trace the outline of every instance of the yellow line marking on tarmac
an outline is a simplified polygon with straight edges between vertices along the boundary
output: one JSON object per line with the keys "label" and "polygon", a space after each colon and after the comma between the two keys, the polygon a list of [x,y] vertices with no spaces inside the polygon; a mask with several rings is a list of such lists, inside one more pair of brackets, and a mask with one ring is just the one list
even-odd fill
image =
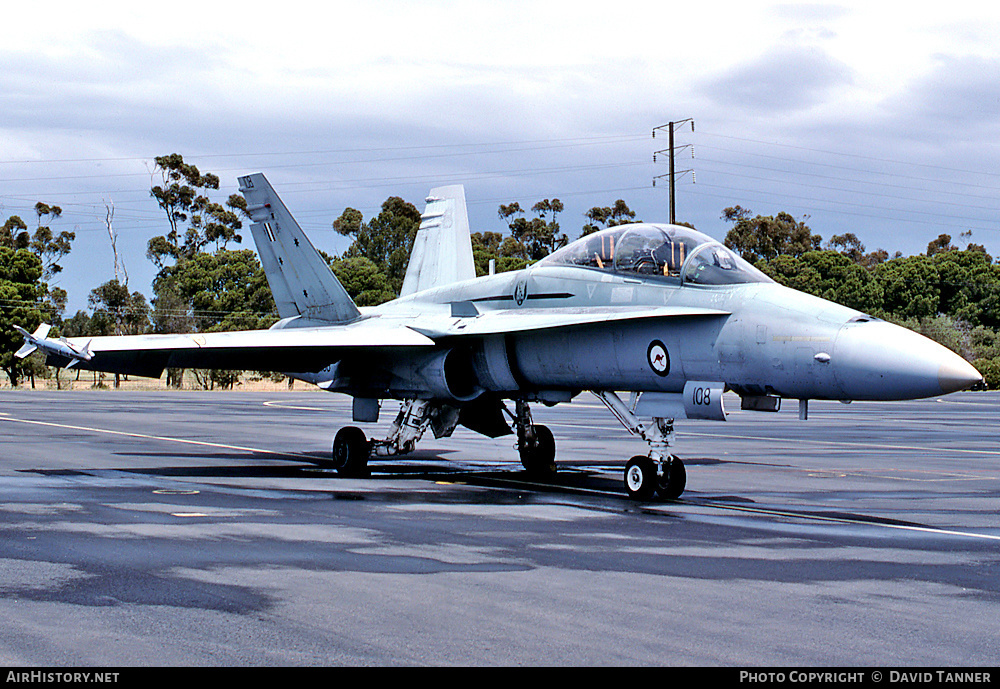
{"label": "yellow line marking on tarmac", "polygon": [[295,457],[303,456],[298,453],[288,452],[282,452],[259,448],[226,444],[222,443],[152,435],[139,433],[113,430],[43,421],[13,418],[5,414],[0,417],[0,421],[5,421],[35,425],[102,434],[114,435],[151,440],[155,440],[200,446],[267,454],[278,456]]}

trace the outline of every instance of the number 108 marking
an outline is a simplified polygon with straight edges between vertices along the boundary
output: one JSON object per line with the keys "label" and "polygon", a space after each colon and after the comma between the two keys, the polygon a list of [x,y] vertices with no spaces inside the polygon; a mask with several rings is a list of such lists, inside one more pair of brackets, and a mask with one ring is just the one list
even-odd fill
{"label": "number 108 marking", "polygon": [[705,406],[711,406],[711,388],[698,387],[693,389],[692,394],[692,402],[694,405]]}

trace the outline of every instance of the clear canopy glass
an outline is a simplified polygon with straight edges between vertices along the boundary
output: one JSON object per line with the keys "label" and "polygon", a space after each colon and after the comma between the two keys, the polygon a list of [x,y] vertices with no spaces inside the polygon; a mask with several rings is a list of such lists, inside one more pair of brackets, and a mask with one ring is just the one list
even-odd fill
{"label": "clear canopy glass", "polygon": [[768,277],[718,242],[695,230],[673,225],[632,224],[619,226],[585,236],[546,257],[541,263],[548,265],[571,265],[624,274],[670,278],[687,283],[713,285],[773,281]]}

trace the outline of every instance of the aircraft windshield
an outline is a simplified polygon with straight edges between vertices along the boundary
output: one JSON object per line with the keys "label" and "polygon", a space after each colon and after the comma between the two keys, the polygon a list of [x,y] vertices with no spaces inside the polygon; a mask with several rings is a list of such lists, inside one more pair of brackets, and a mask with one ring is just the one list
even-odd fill
{"label": "aircraft windshield", "polygon": [[615,227],[583,237],[543,259],[544,264],[589,267],[610,272],[681,279],[696,284],[729,284],[751,282],[770,282],[769,278],[723,246],[702,233],[683,227],[667,225],[634,224]]}
{"label": "aircraft windshield", "polygon": [[683,281],[687,283],[714,285],[756,282],[773,282],[773,280],[721,244],[714,243],[701,246],[691,257],[684,269]]}

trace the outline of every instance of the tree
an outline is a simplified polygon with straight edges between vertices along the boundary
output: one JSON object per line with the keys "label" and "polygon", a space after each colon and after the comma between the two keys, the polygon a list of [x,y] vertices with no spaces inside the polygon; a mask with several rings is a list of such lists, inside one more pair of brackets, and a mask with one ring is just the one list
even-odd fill
{"label": "tree", "polygon": [[43,262],[43,279],[48,280],[58,273],[62,271],[62,266],[56,263],[70,252],[72,243],[75,238],[75,232],[62,231],[56,236],[50,227],[42,224],[44,218],[55,219],[61,216],[62,209],[58,206],[51,206],[39,201],[35,206],[35,210],[38,221],[38,226],[31,240],[29,247]]}
{"label": "tree", "polygon": [[[88,303],[94,311],[92,325],[103,324],[110,325],[113,332],[103,332],[98,334],[115,335],[135,335],[145,332],[149,325],[149,308],[144,295],[137,291],[129,293],[127,286],[114,279],[93,289],[88,298]],[[118,388],[120,384],[120,374],[114,373],[114,387]]]}
{"label": "tree", "polygon": [[819,249],[822,239],[820,235],[814,234],[803,221],[798,221],[784,211],[775,216],[751,216],[753,211],[737,206],[724,209],[722,219],[734,223],[733,228],[728,232],[724,242],[726,246],[739,252],[743,258],[753,263],[762,259],[769,260],[779,255],[800,256],[808,251]]}
{"label": "tree", "polygon": [[161,269],[169,259],[180,261],[192,257],[212,242],[217,250],[225,248],[230,241],[241,243],[242,238],[238,231],[242,228],[241,215],[245,215],[246,203],[242,195],[232,194],[224,206],[211,200],[202,191],[219,188],[219,178],[212,174],[202,174],[196,166],[184,162],[181,154],[173,154],[155,158],[156,169],[161,172],[163,183],[152,187],[150,193],[167,215],[170,231],[164,235],[154,237],[147,243],[147,257]]}
{"label": "tree", "polygon": [[532,205],[532,211],[536,213],[536,217],[531,219],[521,217],[524,213],[518,202],[499,206],[498,215],[507,224],[511,234],[511,242],[501,249],[507,256],[522,258],[527,261],[537,261],[567,244],[568,238],[561,232],[557,220],[558,214],[564,210],[564,206],[559,199],[545,199]]}
{"label": "tree", "polygon": [[882,308],[883,298],[882,286],[867,269],[837,251],[829,250],[814,250],[800,256],[780,255],[769,261],[759,261],[756,266],[781,284],[868,313],[876,312]]}
{"label": "tree", "polygon": [[[220,249],[213,254],[202,251],[160,270],[153,282],[154,306],[151,316],[154,332],[196,332],[265,329],[277,321],[276,307],[263,270],[253,250],[234,250]],[[216,387],[231,388],[242,374],[235,370],[193,370],[195,378],[204,389]],[[167,385],[179,388],[183,377],[183,369],[167,369]]]}
{"label": "tree", "polygon": [[363,257],[368,259],[387,277],[394,295],[398,295],[401,289],[413,244],[421,220],[420,213],[415,206],[399,197],[390,197],[382,204],[380,213],[365,224],[361,212],[349,207],[333,222],[333,228],[343,235],[353,237],[353,242],[344,254],[343,258]]}
{"label": "tree", "polygon": [[929,257],[933,256],[937,253],[957,250],[957,247],[951,244],[951,236],[947,234],[940,234],[936,239],[929,242],[926,254]]}
{"label": "tree", "polygon": [[23,377],[33,369],[34,362],[16,358],[13,354],[22,344],[22,337],[13,327],[14,323],[32,332],[42,322],[52,322],[55,315],[55,306],[46,299],[48,291],[46,285],[41,280],[43,269],[42,263],[38,256],[26,248],[15,248],[0,245],[0,303],[4,308],[0,309],[0,338],[2,345],[0,356],[0,366],[7,375],[12,386],[17,386]]}
{"label": "tree", "polygon": [[234,251],[222,249],[214,254],[201,252],[172,266],[167,266],[160,270],[153,283],[154,301],[153,321],[156,332],[176,332],[178,327],[201,332],[267,328],[277,320],[276,309],[264,272],[255,253],[247,249]]}
{"label": "tree", "polygon": [[108,323],[112,325],[112,332],[99,333],[110,335],[134,335],[144,333],[149,328],[149,308],[145,296],[137,291],[129,292],[127,287],[116,279],[112,279],[93,289],[88,298],[88,305],[93,309],[94,317],[101,323]]}
{"label": "tree", "polygon": [[505,237],[500,233],[487,231],[483,232],[472,233],[471,238],[474,262],[477,276],[488,275],[490,259],[494,261],[496,273],[522,269],[528,264],[527,251],[525,246],[512,237]]}
{"label": "tree", "polygon": [[605,228],[611,227],[634,222],[642,222],[634,220],[636,213],[629,208],[624,200],[618,199],[612,207],[593,207],[584,214],[590,222],[583,226],[582,235],[587,235]]}
{"label": "tree", "polygon": [[359,306],[374,306],[394,299],[397,295],[387,275],[369,258],[362,256],[356,256],[339,259],[327,259],[332,271],[354,301]]}
{"label": "tree", "polygon": [[884,294],[883,310],[887,313],[902,318],[919,318],[932,316],[938,314],[940,303],[939,272],[929,257],[919,255],[890,260],[875,267],[873,274],[882,286]]}
{"label": "tree", "polygon": [[980,245],[973,244],[964,250],[952,249],[935,252],[930,259],[939,274],[940,311],[975,326],[984,325],[993,328],[1000,327],[1000,267]]}
{"label": "tree", "polygon": [[27,231],[27,226],[21,218],[16,215],[11,215],[0,228],[0,246],[16,249],[27,248],[30,244],[31,239]]}

